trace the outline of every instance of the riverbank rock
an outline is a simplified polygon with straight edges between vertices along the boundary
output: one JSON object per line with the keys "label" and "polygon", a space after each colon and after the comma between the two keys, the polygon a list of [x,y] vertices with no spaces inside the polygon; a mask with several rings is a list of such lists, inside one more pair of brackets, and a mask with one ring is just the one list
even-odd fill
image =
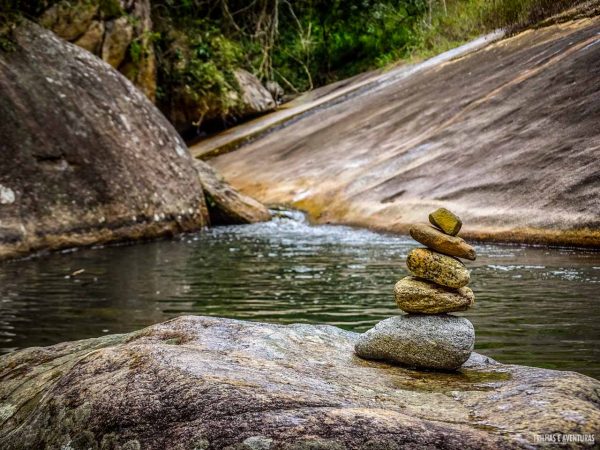
{"label": "riverbank rock", "polygon": [[437,229],[424,223],[418,223],[410,227],[409,233],[413,239],[435,251],[451,256],[472,260],[476,260],[476,254],[475,249],[461,238],[445,234]]}
{"label": "riverbank rock", "polygon": [[458,368],[468,360],[474,348],[475,332],[472,323],[465,318],[448,315],[402,315],[389,318],[380,322],[376,326],[360,336],[355,347],[356,354],[361,357],[367,359],[379,360],[411,367],[444,370],[454,370]]}
{"label": "riverbank rock", "polygon": [[358,358],[352,352],[359,335],[330,326],[294,325],[285,326],[207,317],[186,316],[133,333],[23,350],[0,357],[0,400],[2,415],[0,447],[4,449],[59,448],[140,448],[148,450],[169,448],[219,450],[229,447],[247,449],[250,443],[270,442],[270,449],[336,449],[348,450],[417,448],[502,450],[533,446],[537,435],[547,433],[597,433],[600,426],[599,381],[575,373],[500,364],[476,354],[456,373],[422,372]]}
{"label": "riverbank rock", "polygon": [[202,186],[186,146],[174,129],[149,100],[126,79],[108,65],[88,52],[57,37],[53,33],[25,20],[13,33],[14,50],[0,52],[0,146],[3,156],[0,162],[0,256],[13,256],[37,250],[94,244],[118,240],[149,238],[199,229],[207,224]]}
{"label": "riverbank rock", "polygon": [[243,224],[267,221],[271,219],[271,214],[265,206],[252,198],[236,191],[226,182],[216,172],[209,164],[195,159],[194,165],[199,175],[204,191],[211,225]]}
{"label": "riverbank rock", "polygon": [[424,278],[437,284],[453,288],[460,288],[467,285],[470,280],[470,272],[460,261],[450,256],[444,255],[425,248],[416,248],[409,253],[406,263],[412,274],[420,278]]}
{"label": "riverbank rock", "polygon": [[238,114],[251,116],[274,110],[277,105],[273,97],[267,88],[263,86],[258,78],[246,70],[238,69],[233,73],[240,89],[241,97],[241,106]]}
{"label": "riverbank rock", "polygon": [[458,289],[449,288],[421,279],[414,277],[405,277],[397,282],[394,288],[395,299],[399,308],[404,311],[410,313],[438,314],[451,312],[464,311],[470,308],[474,304],[475,298],[472,290],[466,286]]}

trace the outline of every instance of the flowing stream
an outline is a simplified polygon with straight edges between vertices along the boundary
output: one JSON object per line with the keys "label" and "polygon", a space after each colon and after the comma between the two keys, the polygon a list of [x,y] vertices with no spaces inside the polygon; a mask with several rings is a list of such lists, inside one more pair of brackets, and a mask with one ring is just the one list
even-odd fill
{"label": "flowing stream", "polygon": [[[7,352],[24,347],[49,345],[64,341],[130,331],[183,314],[210,315],[282,323],[324,323],[362,332],[380,320],[399,313],[393,298],[394,282],[409,274],[404,263],[408,252],[418,244],[407,237],[383,234],[340,226],[310,226],[301,213],[286,211],[270,223],[216,228],[171,240],[70,251],[3,263],[0,268],[0,352]],[[578,371],[600,379],[600,252],[577,250],[477,244],[478,260],[466,263],[472,270],[472,287],[476,296],[476,306],[463,314],[474,323],[477,335],[476,350],[502,362]]]}

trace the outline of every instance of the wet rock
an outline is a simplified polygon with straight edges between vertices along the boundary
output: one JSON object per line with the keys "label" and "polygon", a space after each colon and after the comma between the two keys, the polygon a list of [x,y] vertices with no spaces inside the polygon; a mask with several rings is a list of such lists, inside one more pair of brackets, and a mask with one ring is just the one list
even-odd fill
{"label": "wet rock", "polygon": [[409,230],[411,237],[422,244],[431,249],[443,254],[471,260],[476,260],[476,254],[475,249],[461,238],[442,233],[437,229],[425,223],[419,223],[411,226]]}
{"label": "wet rock", "polygon": [[470,279],[470,272],[460,261],[452,257],[435,252],[425,248],[412,249],[407,258],[407,266],[412,273],[417,277],[426,279],[440,285],[455,288],[460,288],[467,285]]}
{"label": "wet rock", "polygon": [[474,347],[475,333],[472,323],[465,318],[448,315],[403,315],[389,318],[380,322],[373,328],[361,335],[356,344],[355,350],[357,355],[366,359],[380,360],[412,367],[441,370],[453,370],[458,368],[469,359]]}
{"label": "wet rock", "polygon": [[233,73],[239,86],[241,95],[241,105],[239,113],[243,115],[252,115],[267,112],[275,109],[276,104],[271,94],[254,75],[242,69],[238,69]]}
{"label": "wet rock", "polygon": [[437,227],[447,234],[452,236],[456,236],[460,230],[462,226],[462,222],[459,217],[454,214],[450,211],[445,208],[439,208],[433,212],[429,214],[429,220],[431,224]]}
{"label": "wet rock", "polygon": [[185,144],[170,124],[139,90],[120,74],[90,53],[59,38],[51,32],[25,21],[14,33],[15,51],[0,52],[0,138],[3,156],[0,162],[0,194],[0,223],[6,228],[20,230],[20,240],[0,235],[0,256],[12,256],[46,248],[52,249],[120,240],[149,238],[199,229],[208,223],[203,214],[204,198],[201,184]]}
{"label": "wet rock", "polygon": [[413,277],[406,277],[397,282],[394,288],[396,302],[399,308],[408,313],[416,313],[435,314],[462,311],[466,310],[474,304],[475,298],[472,290],[466,286],[458,289],[449,288],[435,284],[425,280]]}
{"label": "wet rock", "polygon": [[504,450],[532,446],[536,435],[546,433],[596,433],[600,426],[599,396],[600,382],[580,374],[496,363],[474,353],[458,373],[418,372],[406,368],[364,360],[352,354],[359,335],[330,326],[264,324],[208,317],[185,316],[136,332],[19,351],[0,357],[0,402],[3,420],[0,425],[0,449],[60,448],[78,439],[87,444],[76,448],[117,448],[131,442],[146,450],[180,448],[224,449],[263,445],[275,449],[343,448],[347,450],[419,448]]}
{"label": "wet rock", "polygon": [[210,218],[211,225],[242,224],[267,221],[271,219],[271,214],[266,207],[254,199],[236,191],[226,182],[216,172],[210,165],[202,161],[197,160],[193,163],[198,172],[205,193],[207,206]]}
{"label": "wet rock", "polygon": [[127,50],[133,38],[133,27],[126,16],[122,16],[106,24],[106,31],[101,53],[102,59],[115,68],[118,68],[125,58]]}

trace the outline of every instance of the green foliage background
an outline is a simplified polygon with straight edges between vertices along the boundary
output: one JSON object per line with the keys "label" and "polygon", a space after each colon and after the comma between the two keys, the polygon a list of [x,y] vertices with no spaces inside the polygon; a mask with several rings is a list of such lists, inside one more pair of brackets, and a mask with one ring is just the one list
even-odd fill
{"label": "green foliage background", "polygon": [[[402,60],[422,58],[454,47],[476,36],[500,27],[507,27],[516,30],[577,3],[573,0],[265,0],[153,0],[153,20],[161,36],[157,44],[161,62],[159,66],[159,84],[163,98],[170,96],[169,87],[182,83],[212,101],[220,98],[220,106],[225,112],[236,105],[222,96],[236,85],[231,73],[234,68],[242,66],[256,74],[264,81],[272,79],[280,83],[287,92],[299,92],[326,84],[374,68],[383,67]],[[179,50],[173,52],[174,42],[178,42]]]}
{"label": "green foliage background", "polygon": [[[234,116],[239,105],[234,69],[242,67],[252,72],[263,81],[276,80],[287,93],[297,93],[375,68],[385,67],[398,62],[423,58],[447,50],[493,29],[502,27],[517,30],[579,2],[578,0],[150,0],[154,27],[151,39],[157,54],[157,102],[170,119],[189,103],[191,109],[201,112],[199,120]],[[33,19],[58,0],[0,0],[0,36],[20,15]],[[118,0],[59,0],[74,5],[83,2],[100,3],[103,10],[118,4]],[[142,50],[135,42],[129,50],[133,61]]]}

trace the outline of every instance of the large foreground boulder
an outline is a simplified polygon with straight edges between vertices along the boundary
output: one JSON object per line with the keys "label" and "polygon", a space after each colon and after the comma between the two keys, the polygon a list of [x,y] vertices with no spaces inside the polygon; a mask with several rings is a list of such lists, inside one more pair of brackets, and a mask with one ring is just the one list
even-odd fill
{"label": "large foreground boulder", "polygon": [[533,448],[540,433],[590,434],[600,431],[599,382],[576,373],[499,364],[475,353],[459,373],[420,372],[357,358],[352,350],[359,335],[329,326],[293,325],[287,326],[187,316],[131,333],[19,351],[0,358],[0,447],[6,449],[44,448],[97,449],[327,449],[331,450],[354,449],[386,450],[403,449],[484,449]]}
{"label": "large foreground boulder", "polygon": [[207,224],[203,192],[192,159],[184,143],[169,123],[144,95],[119,73],[90,53],[60,39],[51,32],[24,21],[13,33],[14,49],[0,52],[0,223],[0,257],[46,248],[55,248],[133,238],[152,237],[197,229]]}

